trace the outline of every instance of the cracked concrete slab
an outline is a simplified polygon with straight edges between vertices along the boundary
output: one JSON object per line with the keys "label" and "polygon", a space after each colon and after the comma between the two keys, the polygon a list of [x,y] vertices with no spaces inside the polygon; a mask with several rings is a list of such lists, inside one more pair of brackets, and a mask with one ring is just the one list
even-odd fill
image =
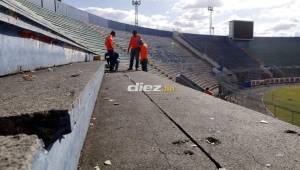
{"label": "cracked concrete slab", "polygon": [[[173,124],[169,121],[157,107],[143,94],[139,92],[136,93],[128,92],[127,87],[132,84],[121,72],[114,74],[107,74],[99,96],[96,105],[88,134],[81,157],[79,169],[84,170],[93,169],[96,165],[101,169],[196,169],[216,169],[216,167],[199,148],[195,147],[193,143]],[[112,164],[111,166],[104,165],[105,160],[110,160]],[[179,143],[176,141],[184,141]],[[115,105],[116,102],[120,105]]]}
{"label": "cracked concrete slab", "polygon": [[31,135],[33,136],[23,135],[18,135],[14,136],[0,136],[0,169],[5,170],[20,170],[31,169],[33,161],[35,160],[38,154],[42,149],[42,144],[38,138],[37,136]]}
{"label": "cracked concrete slab", "polygon": [[[139,72],[127,73],[135,82],[140,82],[151,85],[157,84],[166,85],[171,85],[175,86],[175,93],[151,92],[146,92],[152,99],[156,103],[164,110],[184,129],[217,161],[226,169],[268,169],[268,168],[281,170],[282,169],[300,169],[300,139],[298,135],[293,135],[284,133],[285,130],[293,130],[299,132],[300,128],[289,124],[266,115],[215,98],[202,93],[182,86],[173,82],[148,73]],[[207,137],[213,137],[221,141],[219,145],[213,145],[206,141]],[[264,119],[270,124],[263,124],[259,122]]]}

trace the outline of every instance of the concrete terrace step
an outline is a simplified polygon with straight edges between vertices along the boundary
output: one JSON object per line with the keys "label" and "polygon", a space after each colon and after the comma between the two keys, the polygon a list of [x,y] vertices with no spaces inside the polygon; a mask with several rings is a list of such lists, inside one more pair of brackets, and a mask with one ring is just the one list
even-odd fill
{"label": "concrete terrace step", "polygon": [[[10,139],[13,145],[19,147],[14,147],[6,152],[0,152],[0,160],[6,160],[9,162],[14,162],[15,158],[6,156],[16,154],[20,146],[29,149],[15,159],[19,159],[21,165],[26,165],[27,169],[76,169],[78,160],[93,109],[94,105],[104,72],[104,64],[101,62],[87,62],[73,64],[47,69],[4,77],[0,78],[0,143],[2,147]],[[7,169],[7,166],[16,166],[13,164],[8,165],[4,164],[0,164],[0,169]],[[18,134],[27,134],[20,136]],[[67,157],[69,159],[62,159]]]}

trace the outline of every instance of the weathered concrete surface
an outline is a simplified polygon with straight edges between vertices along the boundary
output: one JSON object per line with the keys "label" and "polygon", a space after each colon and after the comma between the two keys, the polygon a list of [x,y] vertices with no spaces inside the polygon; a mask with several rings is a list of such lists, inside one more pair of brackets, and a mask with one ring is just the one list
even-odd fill
{"label": "weathered concrete surface", "polygon": [[[79,95],[91,78],[99,68],[101,64],[100,62],[87,62],[85,63],[80,63],[58,67],[27,73],[0,78],[0,117],[7,117],[18,116],[26,114],[40,113],[52,110],[68,110],[72,108],[72,104]],[[32,81],[27,81],[23,79],[25,74],[32,75]]]}
{"label": "weathered concrete surface", "polygon": [[[293,130],[299,133],[300,129],[297,127],[257,112],[229,103],[223,101],[177,84],[171,81],[157,77],[157,76],[141,72],[127,73],[135,82],[142,82],[145,84],[151,84],[174,85],[176,89],[175,93],[152,92],[146,92],[152,99],[156,103],[167,113],[201,145],[221,166],[227,169],[276,169],[280,170],[285,169],[300,169],[300,136],[297,134],[287,134],[283,132],[289,130]],[[207,144],[206,137],[213,137],[218,139],[221,143],[217,145]],[[269,124],[260,123],[261,120],[266,120]]]}
{"label": "weathered concrete surface", "polygon": [[[84,170],[89,170],[98,165],[100,169],[216,169],[216,167],[199,148],[191,146],[194,144],[190,141],[182,144],[172,144],[173,142],[188,139],[175,125],[171,123],[155,105],[142,93],[138,92],[136,93],[128,92],[127,87],[132,84],[123,73],[117,73],[115,74],[108,74],[105,79],[102,89],[95,108],[89,131],[81,157],[80,165],[79,169]],[[106,166],[102,163],[107,160],[111,160],[112,166]],[[187,155],[183,152],[191,150],[195,155]],[[109,101],[111,99],[114,101]]]}
{"label": "weathered concrete surface", "polygon": [[38,154],[42,149],[42,144],[39,139],[35,136],[19,135],[15,136],[0,136],[0,168],[3,170],[16,170],[31,169],[32,167],[32,163],[35,159]]}
{"label": "weathered concrete surface", "polygon": [[[41,138],[39,141],[45,144],[47,151],[40,146],[39,152],[31,151],[20,155],[27,159],[19,160],[22,165],[27,166],[19,169],[48,170],[58,170],[62,169],[67,170],[72,170],[77,168],[81,150],[88,128],[91,116],[102,80],[104,72],[104,64],[100,62],[90,62],[88,63],[79,63],[55,68],[51,68],[54,70],[42,70],[32,73],[33,77],[33,81],[25,81],[21,75],[15,75],[1,78],[1,102],[0,135],[17,135],[22,133],[29,134],[33,134]],[[18,147],[12,147],[6,152],[0,152],[0,169],[15,169],[12,161],[7,164],[3,163],[1,157],[5,158],[5,154],[12,155],[20,152]],[[35,138],[28,136],[28,145],[35,147],[34,143]],[[69,133],[64,132],[64,126],[70,126]],[[66,115],[68,119],[64,120],[59,114]],[[15,142],[17,146],[22,144],[22,140]],[[61,121],[67,125],[57,123]],[[49,135],[51,142],[47,141]],[[51,139],[51,134],[55,137]]]}

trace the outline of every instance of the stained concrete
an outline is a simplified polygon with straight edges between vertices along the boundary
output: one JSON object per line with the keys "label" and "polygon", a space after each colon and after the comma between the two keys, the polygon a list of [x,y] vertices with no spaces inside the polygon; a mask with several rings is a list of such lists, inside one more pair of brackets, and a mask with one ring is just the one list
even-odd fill
{"label": "stained concrete", "polygon": [[[132,80],[146,84],[154,85],[152,84],[172,85],[176,87],[175,93],[151,92],[146,92],[147,95],[168,114],[208,152],[223,167],[227,169],[300,169],[300,139],[298,135],[284,133],[285,130],[293,130],[300,133],[300,128],[263,114],[221,100],[182,86],[168,80],[157,77],[157,76],[141,72],[128,73]],[[206,140],[207,137],[213,137],[218,139],[221,143],[217,145],[209,144]],[[261,120],[265,120],[269,124],[260,123]]]}
{"label": "stained concrete", "polygon": [[[216,169],[216,167],[199,148],[192,146],[193,144],[179,129],[166,118],[163,114],[144,94],[128,92],[127,87],[132,84],[121,72],[114,74],[107,74],[99,96],[96,105],[88,134],[81,157],[79,169],[84,170],[89,170],[97,166],[101,169],[172,169]],[[104,165],[105,160],[110,160],[113,164],[110,166]]]}
{"label": "stained concrete", "polygon": [[34,135],[30,136],[24,135],[17,135],[15,136],[0,136],[0,169],[5,170],[16,170],[31,169],[32,167],[32,162],[34,161],[38,154],[42,149],[42,144],[39,139],[35,136]]}
{"label": "stained concrete", "polygon": [[[68,110],[72,108],[72,104],[79,95],[91,78],[99,68],[101,64],[100,62],[87,62],[85,63],[80,63],[68,65],[61,67],[59,67],[21,74],[0,78],[0,117],[10,117],[38,113],[48,113],[45,111],[56,110]],[[23,80],[24,75],[32,75],[32,81]]]}

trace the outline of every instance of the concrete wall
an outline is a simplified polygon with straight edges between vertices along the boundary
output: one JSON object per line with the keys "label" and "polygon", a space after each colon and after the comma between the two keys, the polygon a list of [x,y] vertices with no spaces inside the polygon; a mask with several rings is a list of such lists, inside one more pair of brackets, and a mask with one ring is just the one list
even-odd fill
{"label": "concrete wall", "polygon": [[76,50],[69,46],[63,43],[51,44],[29,38],[22,38],[18,35],[21,30],[16,27],[11,26],[4,24],[0,24],[0,48],[1,46],[0,55],[0,76],[16,73],[20,71],[26,71],[58,65],[62,65],[71,63],[75,62],[88,61],[92,60],[92,56],[85,52]]}
{"label": "concrete wall", "polygon": [[61,141],[56,141],[49,152],[41,152],[33,163],[32,170],[41,170],[39,169],[48,170],[76,170],[77,168],[81,150],[84,143],[85,139],[88,129],[91,117],[97,97],[102,81],[104,74],[104,63],[98,70],[80,95],[73,104],[73,108],[69,111],[72,127],[72,132],[64,137]]}

